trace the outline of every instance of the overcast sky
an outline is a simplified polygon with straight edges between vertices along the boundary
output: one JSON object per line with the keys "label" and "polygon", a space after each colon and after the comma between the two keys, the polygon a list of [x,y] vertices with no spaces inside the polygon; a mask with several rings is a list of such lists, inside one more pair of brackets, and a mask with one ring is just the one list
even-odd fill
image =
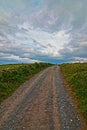
{"label": "overcast sky", "polygon": [[68,62],[87,61],[87,0],[0,0],[0,64],[11,63],[22,63],[41,62],[63,63]]}

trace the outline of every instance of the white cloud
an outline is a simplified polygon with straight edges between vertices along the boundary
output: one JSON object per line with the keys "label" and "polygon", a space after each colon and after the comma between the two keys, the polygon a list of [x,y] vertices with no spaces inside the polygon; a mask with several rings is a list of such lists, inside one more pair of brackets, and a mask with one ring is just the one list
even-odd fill
{"label": "white cloud", "polygon": [[3,58],[3,60],[14,61],[24,63],[29,63],[40,62],[37,60],[32,60],[34,59],[26,58],[27,57],[22,58],[19,56],[18,56],[11,54],[5,53],[7,54],[1,53],[0,52],[0,57],[1,61]]}
{"label": "white cloud", "polygon": [[[66,32],[69,30],[61,30],[57,32],[51,33],[45,31],[39,28],[34,28],[33,26],[26,22],[25,22],[22,24],[18,25],[19,31],[20,32],[16,32],[14,36],[12,35],[7,34],[9,35],[7,35],[8,39],[12,42],[10,44],[4,43],[0,50],[2,51],[0,52],[6,52],[8,54],[14,54],[10,56],[10,59],[21,60],[21,58],[25,58],[27,60],[23,60],[25,61],[30,60],[28,59],[35,58],[32,60],[37,60],[38,62],[39,54],[41,54],[39,55],[55,58],[61,58],[61,53],[60,55],[59,50],[63,48],[64,45],[69,43],[71,41],[71,37],[69,33]],[[37,55],[36,59],[35,57],[35,55]],[[7,57],[6,57],[7,59],[9,58]]]}
{"label": "white cloud", "polygon": [[39,52],[38,51],[44,55],[48,55],[48,56],[60,58],[61,54],[60,56],[59,50],[63,48],[64,45],[69,43],[71,40],[71,36],[69,32],[68,34],[68,30],[61,30],[57,32],[51,33],[45,31],[40,29],[41,28],[33,28],[31,24],[30,26],[29,24],[25,22],[21,25],[19,25],[20,29],[24,29],[28,30],[24,33],[20,33],[22,32],[16,34],[16,36],[22,39],[23,37],[27,37],[27,40],[25,40],[25,44],[28,46],[26,47],[35,48],[35,51]]}
{"label": "white cloud", "polygon": [[[0,54],[3,59],[3,57],[2,52],[4,55],[4,59],[11,59],[19,61],[23,59],[25,61],[42,61],[40,60],[47,61],[48,58],[50,62],[54,59],[55,60],[61,59],[63,62],[77,59],[78,57],[83,59],[87,57],[87,14],[86,16],[87,9],[86,5],[87,1],[85,0],[76,0],[78,1],[72,0],[63,1],[61,0],[36,0],[38,1],[32,0],[18,0],[13,1],[11,0],[6,0],[8,1],[2,0],[4,1],[0,1],[0,50]],[[29,60],[32,59],[34,60]]]}
{"label": "white cloud", "polygon": [[87,58],[75,57],[75,62],[81,62],[82,63],[87,62]]}

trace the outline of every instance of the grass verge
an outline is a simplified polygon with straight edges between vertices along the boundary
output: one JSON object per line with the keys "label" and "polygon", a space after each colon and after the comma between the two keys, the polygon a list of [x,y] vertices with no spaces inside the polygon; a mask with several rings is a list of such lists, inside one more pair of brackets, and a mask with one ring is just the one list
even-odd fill
{"label": "grass verge", "polygon": [[12,95],[12,94],[21,84],[27,80],[32,76],[42,70],[46,68],[47,67],[51,66],[51,64],[47,63],[35,63],[33,64],[16,64],[4,65],[0,65],[0,103],[8,97]]}
{"label": "grass verge", "polygon": [[74,95],[77,99],[78,100],[77,104],[78,103],[77,105],[84,118],[86,121],[87,124],[87,63],[75,63],[73,64],[64,64],[60,65],[60,68],[64,75],[66,80],[67,80],[70,85],[70,86],[72,89]]}

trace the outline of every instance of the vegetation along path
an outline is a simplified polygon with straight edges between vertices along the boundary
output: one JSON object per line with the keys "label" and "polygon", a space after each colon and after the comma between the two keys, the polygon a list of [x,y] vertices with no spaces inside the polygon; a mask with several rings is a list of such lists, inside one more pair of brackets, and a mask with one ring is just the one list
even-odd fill
{"label": "vegetation along path", "polygon": [[[83,126],[82,122],[76,111],[74,104],[67,91],[62,78],[61,73],[58,66],[53,66],[44,70],[38,74],[37,74],[32,78],[28,81],[26,82],[18,88],[14,94],[6,100],[0,105],[0,130],[83,130],[82,126]],[[86,130],[85,127],[84,130]]]}

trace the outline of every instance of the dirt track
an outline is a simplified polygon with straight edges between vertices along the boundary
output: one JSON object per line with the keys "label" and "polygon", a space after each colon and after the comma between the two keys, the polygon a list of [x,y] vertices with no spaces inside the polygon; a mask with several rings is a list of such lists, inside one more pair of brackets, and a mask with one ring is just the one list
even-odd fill
{"label": "dirt track", "polygon": [[78,116],[73,103],[64,85],[63,80],[60,73],[59,68],[58,66],[53,66],[43,71],[36,75],[30,80],[25,83],[9,98],[3,103],[0,106],[0,130],[84,130],[80,127],[82,126],[80,118]]}

